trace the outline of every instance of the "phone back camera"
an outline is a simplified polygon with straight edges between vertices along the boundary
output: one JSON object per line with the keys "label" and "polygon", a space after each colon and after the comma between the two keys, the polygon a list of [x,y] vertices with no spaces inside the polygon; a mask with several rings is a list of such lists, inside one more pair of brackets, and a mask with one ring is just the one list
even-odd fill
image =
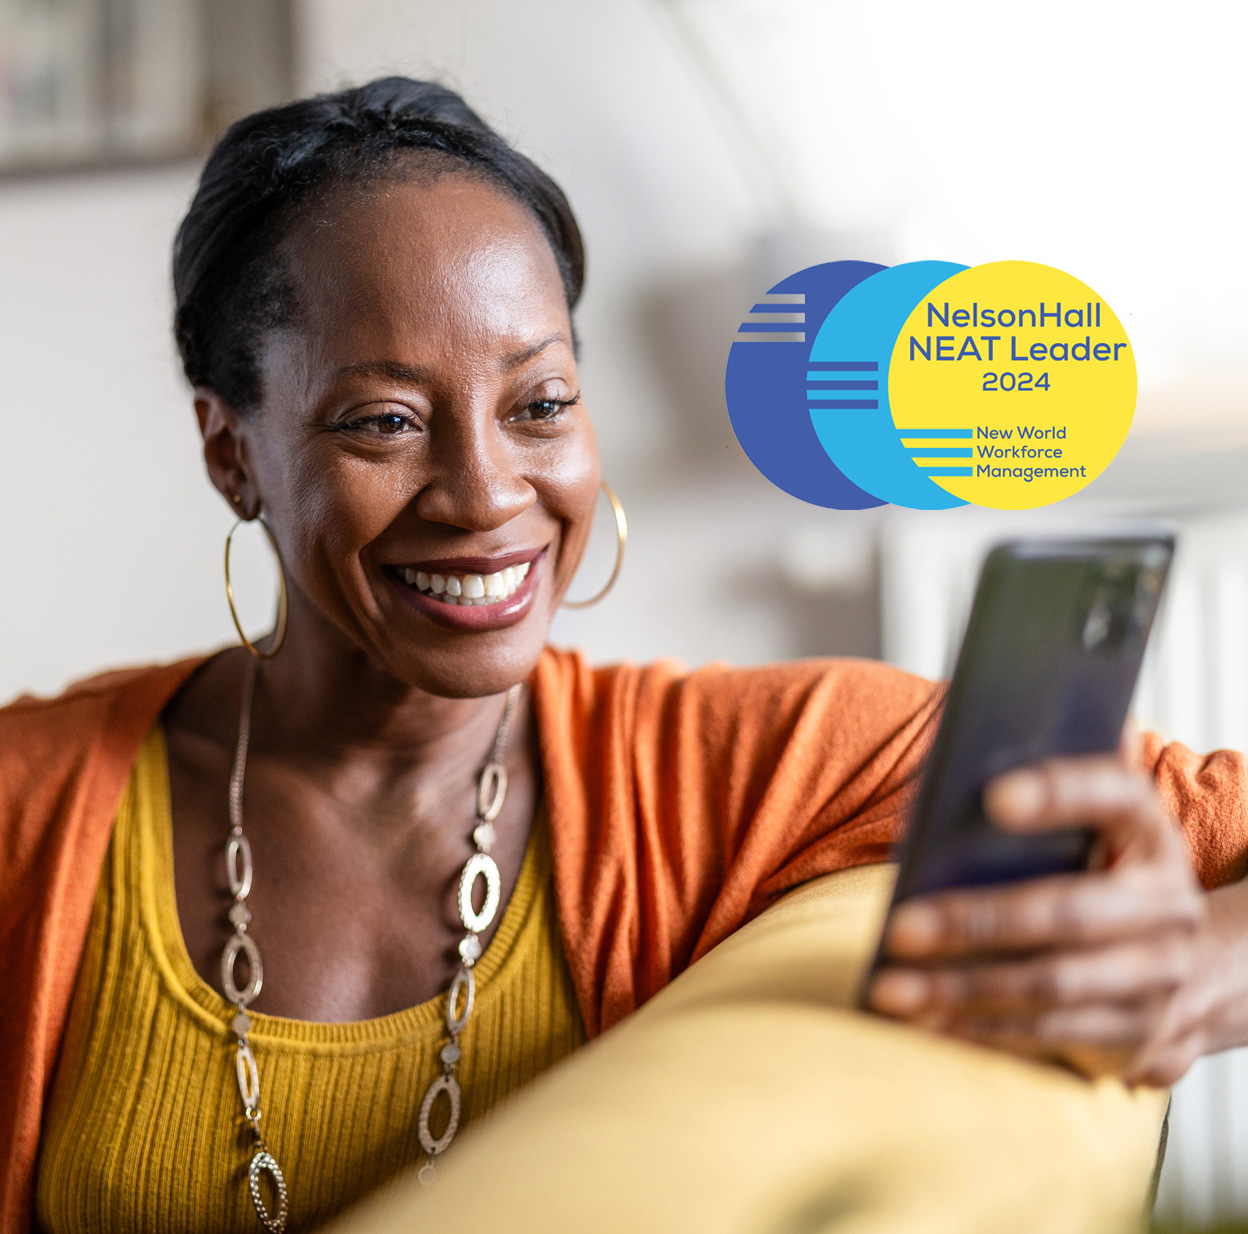
{"label": "phone back camera", "polygon": [[1085,650],[1092,651],[1102,648],[1110,639],[1114,622],[1112,609],[1110,603],[1104,594],[1097,594],[1087,612],[1082,631],[1082,642]]}
{"label": "phone back camera", "polygon": [[1119,650],[1128,642],[1142,637],[1164,580],[1162,568],[1122,563],[1112,567],[1099,579],[1092,592],[1082,627],[1082,642],[1085,650],[1111,652]]}

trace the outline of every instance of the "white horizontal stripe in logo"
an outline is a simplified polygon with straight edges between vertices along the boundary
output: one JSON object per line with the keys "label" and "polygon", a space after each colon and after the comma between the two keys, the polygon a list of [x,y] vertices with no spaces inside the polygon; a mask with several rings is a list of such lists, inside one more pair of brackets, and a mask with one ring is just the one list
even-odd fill
{"label": "white horizontal stripe in logo", "polygon": [[757,303],[764,304],[787,305],[805,304],[805,293],[779,293],[771,292],[757,297]]}
{"label": "white horizontal stripe in logo", "polygon": [[804,313],[796,312],[791,313],[783,312],[768,313],[752,312],[747,314],[744,321],[754,323],[788,323],[803,324],[805,319]]}
{"label": "white horizontal stripe in logo", "polygon": [[805,334],[801,332],[794,333],[790,332],[757,332],[753,333],[740,333],[734,337],[734,343],[765,342],[805,342]]}

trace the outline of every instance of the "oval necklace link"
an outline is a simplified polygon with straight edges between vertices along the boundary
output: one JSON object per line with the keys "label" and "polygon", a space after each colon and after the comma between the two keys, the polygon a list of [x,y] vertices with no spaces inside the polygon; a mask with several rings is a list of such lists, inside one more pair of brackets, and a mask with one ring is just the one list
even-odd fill
{"label": "oval necklace link", "polygon": [[[462,924],[470,932],[479,933],[487,929],[494,919],[501,897],[501,875],[495,860],[486,853],[478,851],[470,857],[461,874],[458,893],[458,906]],[[486,886],[484,901],[479,911],[474,909],[472,903],[472,893],[478,878],[484,878]]]}
{"label": "oval necklace link", "polygon": [[[221,984],[226,998],[241,1010],[246,1008],[260,993],[263,982],[263,967],[258,947],[252,937],[245,932],[246,924],[239,922],[236,926],[236,933],[230,937],[223,952],[221,963]],[[246,957],[249,969],[249,977],[245,986],[240,989],[236,984],[235,967],[240,952]]]}
{"label": "oval necklace link", "polygon": [[227,845],[227,875],[231,894],[236,900],[243,901],[250,893],[253,875],[252,857],[249,842],[244,834],[231,835]]}
{"label": "oval necklace link", "polygon": [[506,767],[499,762],[491,761],[482,772],[478,787],[477,802],[478,818],[484,823],[492,823],[502,809],[508,787]]}
{"label": "oval necklace link", "polygon": [[[462,1054],[458,1039],[469,1021],[475,998],[474,964],[483,952],[479,935],[492,924],[501,900],[501,874],[489,851],[495,840],[494,822],[504,806],[508,784],[504,758],[521,686],[509,688],[490,756],[478,779],[475,822],[472,838],[475,849],[460,874],[457,897],[460,919],[466,933],[457,946],[461,961],[447,994],[446,1025],[451,1040],[439,1051],[442,1070],[426,1090],[417,1117],[417,1138],[426,1158],[417,1175],[423,1184],[435,1180],[435,1161],[451,1145],[461,1122],[462,1093],[455,1071]],[[236,1040],[235,1067],[244,1114],[256,1141],[247,1173],[247,1187],[260,1223],[269,1234],[284,1234],[289,1210],[287,1185],[282,1170],[261,1135],[260,1078],[258,1064],[248,1038],[251,1021],[246,1009],[262,991],[263,965],[258,945],[247,929],[252,917],[247,905],[253,882],[252,850],[244,833],[242,804],[258,661],[251,659],[244,678],[237,740],[231,772],[228,799],[230,829],[225,852],[227,879],[233,903],[228,914],[233,929],[221,956],[221,986],[226,998],[238,1009],[231,1026]],[[437,1098],[445,1092],[449,1101],[448,1123],[440,1136],[434,1137],[429,1123]],[[272,1212],[264,1202],[259,1177],[266,1172],[271,1178],[277,1199]],[[237,983],[236,966],[240,952],[247,962],[247,982],[240,988]],[[479,879],[485,879],[485,892],[481,910],[473,908],[473,892]]]}

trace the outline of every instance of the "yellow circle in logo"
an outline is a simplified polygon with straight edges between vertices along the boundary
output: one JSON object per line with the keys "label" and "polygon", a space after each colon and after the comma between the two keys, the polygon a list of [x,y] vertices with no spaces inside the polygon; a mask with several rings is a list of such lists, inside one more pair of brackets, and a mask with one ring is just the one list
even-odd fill
{"label": "yellow circle in logo", "polygon": [[1133,419],[1137,388],[1134,357],[1122,325],[1098,295],[1078,279],[1052,267],[1018,260],[976,266],[955,274],[932,290],[910,314],[894,346],[887,385],[893,420],[911,459],[942,488],[969,503],[997,509],[1025,509],[1050,504],[1078,492],[1105,469],[1120,449]]}

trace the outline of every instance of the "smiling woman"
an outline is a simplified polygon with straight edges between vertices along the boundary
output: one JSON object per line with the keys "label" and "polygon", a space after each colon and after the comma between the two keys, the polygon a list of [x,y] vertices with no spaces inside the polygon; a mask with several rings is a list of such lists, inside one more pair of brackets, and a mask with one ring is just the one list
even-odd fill
{"label": "smiling woman", "polygon": [[[457,97],[435,86],[390,79],[337,99],[302,103],[243,122],[216,150],[176,243],[177,332],[214,482],[245,518],[264,516],[277,533],[292,589],[292,637],[327,616],[400,679],[441,694],[494,694],[536,658],[549,619],[584,547],[599,479],[593,433],[578,390],[571,310],[580,294],[584,263],[579,231],[564,196],[547,177],[484,126]],[[529,567],[524,586],[504,598],[501,578],[485,591],[485,580],[514,565]],[[407,582],[408,570],[448,580],[437,601]],[[467,630],[497,634],[487,648],[452,636]]]}
{"label": "smiling woman", "polygon": [[[592,669],[545,639],[585,545],[602,476],[579,379],[573,318],[585,267],[577,225],[561,190],[446,89],[393,77],[254,115],[230,129],[209,160],[175,250],[176,329],[213,484],[243,520],[262,519],[280,553],[288,602],[285,626],[267,639],[181,664],[94,679],[53,700],[21,700],[0,712],[2,1059],[17,1083],[0,1087],[0,1233],[39,1227],[49,1233],[309,1228],[410,1165],[428,1179],[460,1127],[634,1009],[787,890],[836,869],[884,860],[906,810],[940,705],[939,686],[867,661],[823,661],[739,671],[663,664]],[[1058,827],[1076,816],[1112,831],[1110,870],[982,904],[918,904],[875,996],[881,1010],[976,1041],[1154,1083],[1169,1082],[1199,1052],[1248,1035],[1248,998],[1224,976],[1247,931],[1241,890],[1199,891],[1240,877],[1248,850],[1243,761],[1150,744],[1144,772],[1122,764],[1058,766],[999,795],[1003,823]],[[1182,821],[1198,868],[1194,874],[1162,800]]]}

